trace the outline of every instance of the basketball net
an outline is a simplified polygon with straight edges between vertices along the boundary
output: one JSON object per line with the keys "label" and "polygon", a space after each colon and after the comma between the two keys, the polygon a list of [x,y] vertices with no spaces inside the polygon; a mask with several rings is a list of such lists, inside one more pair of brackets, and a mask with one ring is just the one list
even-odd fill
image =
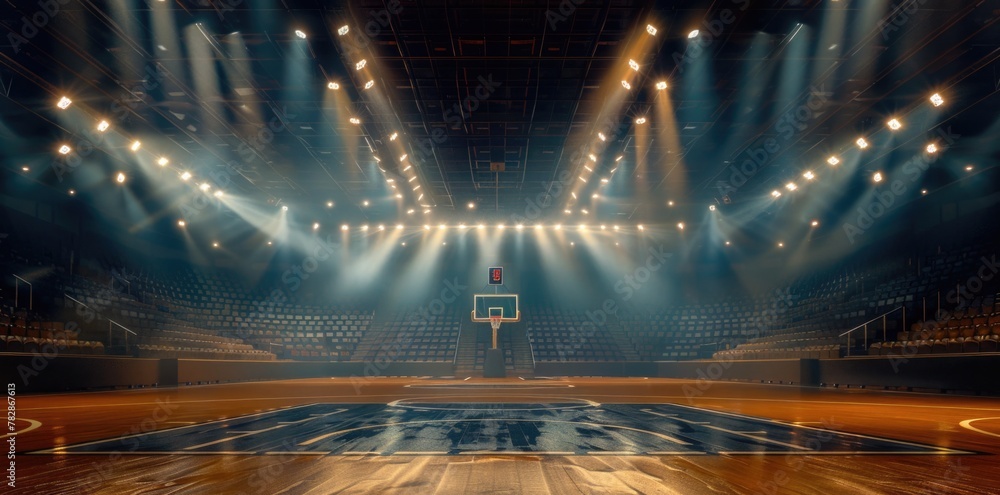
{"label": "basketball net", "polygon": [[502,316],[490,316],[489,319],[491,326],[493,331],[496,331],[500,328],[502,320]]}

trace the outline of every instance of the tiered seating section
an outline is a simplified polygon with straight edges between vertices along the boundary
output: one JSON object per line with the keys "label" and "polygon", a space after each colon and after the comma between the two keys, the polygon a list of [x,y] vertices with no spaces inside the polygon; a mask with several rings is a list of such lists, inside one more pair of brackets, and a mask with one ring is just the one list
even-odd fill
{"label": "tiered seating section", "polygon": [[455,359],[460,331],[465,313],[456,307],[450,307],[450,311],[436,315],[414,310],[386,314],[384,319],[380,318],[377,324],[369,332],[369,338],[357,349],[355,360],[374,361],[387,359],[393,361],[440,362],[453,362]]}
{"label": "tiered seating section", "polygon": [[62,322],[29,321],[29,315],[23,311],[15,311],[13,315],[4,312],[0,313],[0,352],[19,352],[53,354],[74,354],[97,355],[104,354],[104,344],[97,341],[78,340],[78,333],[71,327],[68,331]]}
{"label": "tiered seating section", "polygon": [[909,331],[900,332],[895,341],[877,342],[869,348],[869,355],[897,355],[996,352],[1000,349],[1000,305],[987,300],[990,304],[981,307],[964,309],[945,315],[939,320],[930,320],[914,323]]}
{"label": "tiered seating section", "polygon": [[624,355],[605,325],[596,325],[589,321],[584,312],[567,311],[550,307],[538,307],[526,312],[528,338],[536,361],[624,361]]}

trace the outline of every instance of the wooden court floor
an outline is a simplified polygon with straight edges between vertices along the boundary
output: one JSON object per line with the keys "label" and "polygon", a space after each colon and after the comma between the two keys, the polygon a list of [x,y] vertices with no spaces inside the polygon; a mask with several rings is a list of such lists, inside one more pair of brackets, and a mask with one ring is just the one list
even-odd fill
{"label": "wooden court floor", "polygon": [[[1000,492],[1000,398],[953,396],[851,389],[802,389],[792,386],[657,379],[581,378],[538,380],[379,378],[363,380],[317,379],[16,397],[16,487],[6,486],[2,493],[51,494],[95,493],[124,494],[304,494],[353,493],[406,494],[526,493],[805,494],[822,493],[979,494]],[[511,449],[483,447],[482,438],[510,443]]]}

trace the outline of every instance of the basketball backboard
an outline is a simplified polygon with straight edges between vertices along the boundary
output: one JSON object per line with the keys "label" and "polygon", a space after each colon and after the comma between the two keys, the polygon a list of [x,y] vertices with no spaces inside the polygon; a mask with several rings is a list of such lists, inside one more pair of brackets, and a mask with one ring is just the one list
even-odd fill
{"label": "basketball backboard", "polygon": [[478,322],[488,322],[491,316],[500,316],[502,322],[516,322],[520,320],[519,302],[517,294],[474,294],[474,309],[472,313],[472,320]]}

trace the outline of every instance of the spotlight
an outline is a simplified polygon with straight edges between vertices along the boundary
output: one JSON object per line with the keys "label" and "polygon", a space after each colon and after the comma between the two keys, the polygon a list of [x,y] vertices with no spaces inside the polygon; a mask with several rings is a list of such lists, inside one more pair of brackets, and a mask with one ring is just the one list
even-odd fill
{"label": "spotlight", "polygon": [[606,141],[606,137],[602,132],[598,132],[597,134],[599,139],[603,142],[604,141]]}
{"label": "spotlight", "polygon": [[178,219],[177,224],[180,227],[184,227],[186,226],[186,222],[183,220],[179,220]]}
{"label": "spotlight", "polygon": [[189,180],[192,176],[193,175],[189,172],[185,171],[180,176],[180,178],[184,181],[185,181]]}
{"label": "spotlight", "polygon": [[839,158],[835,156],[830,156],[827,161],[830,165],[835,166],[839,164],[840,163],[840,159]]}
{"label": "spotlight", "polygon": [[933,105],[933,106],[938,107],[944,104],[944,100],[942,96],[940,94],[936,93],[930,97],[930,100]]}
{"label": "spotlight", "polygon": [[779,191],[775,190],[774,189],[771,193],[771,196],[775,198],[777,198],[781,196],[782,195]]}
{"label": "spotlight", "polygon": [[440,224],[439,224],[438,228],[440,229],[438,230],[445,230],[447,228],[446,224],[442,224],[444,223]]}
{"label": "spotlight", "polygon": [[803,175],[803,177],[807,180],[812,180],[816,177],[815,176],[811,171],[806,171]]}
{"label": "spotlight", "polygon": [[389,140],[391,141],[395,141],[397,139],[398,135],[398,133],[397,132],[393,132],[390,136]]}
{"label": "spotlight", "polygon": [[795,183],[791,182],[789,182],[789,183],[785,185],[785,188],[790,191],[795,191],[798,187]]}
{"label": "spotlight", "polygon": [[581,213],[585,215],[588,215],[589,213],[589,211],[585,209],[581,209]]}
{"label": "spotlight", "polygon": [[970,165],[965,166],[965,171],[970,172],[974,170],[974,166],[970,164]]}
{"label": "spotlight", "polygon": [[477,229],[481,230],[485,228],[485,225],[481,223],[477,225]]}
{"label": "spotlight", "polygon": [[518,230],[523,230],[524,227],[523,224],[518,224],[514,227]]}
{"label": "spotlight", "polygon": [[902,126],[901,122],[898,119],[894,118],[890,120],[889,120],[887,124],[890,129],[895,130],[899,130]]}
{"label": "spotlight", "polygon": [[424,227],[423,225],[424,230],[429,230],[431,229],[430,225],[425,224]]}
{"label": "spotlight", "polygon": [[645,230],[643,225],[641,224],[639,225],[638,226],[638,230],[643,231]]}
{"label": "spotlight", "polygon": [[631,86],[627,81],[623,80],[621,82],[622,86],[627,90],[631,90]]}
{"label": "spotlight", "polygon": [[609,179],[607,178],[601,178],[600,181],[605,184],[609,183]]}
{"label": "spotlight", "polygon": [[467,206],[468,209],[474,209],[476,205],[475,204],[474,202],[469,202]]}
{"label": "spotlight", "polygon": [[606,225],[602,225],[604,224],[600,225],[600,229],[602,230],[606,230]]}
{"label": "spotlight", "polygon": [[23,166],[22,169],[23,172],[29,172],[30,170],[31,169],[27,166]]}
{"label": "spotlight", "polygon": [[654,26],[650,25],[647,25],[646,28],[647,33],[649,33],[651,35],[655,36],[657,32],[657,30]]}
{"label": "spotlight", "polygon": [[[411,169],[412,167],[413,166],[408,164],[403,170],[403,171],[407,171]],[[416,177],[412,177],[407,181],[411,181],[415,179],[416,179]]]}
{"label": "spotlight", "polygon": [[926,189],[922,189],[921,192],[922,195],[924,195],[928,194],[928,190]]}
{"label": "spotlight", "polygon": [[535,224],[534,227],[535,230],[542,230],[543,226],[540,224]]}
{"label": "spotlight", "polygon": [[369,206],[370,202],[368,200],[364,200],[362,203],[363,206],[365,207]]}
{"label": "spotlight", "polygon": [[587,183],[587,181],[583,176],[579,176],[578,179],[585,183]]}
{"label": "spotlight", "polygon": [[301,39],[306,39],[307,36],[306,33],[300,30],[295,30],[294,32],[295,36],[296,36]]}
{"label": "spotlight", "polygon": [[858,138],[856,142],[857,146],[861,149],[866,149],[869,145],[867,141],[863,138]]}
{"label": "spotlight", "polygon": [[162,167],[162,166],[166,166],[169,162],[169,161],[170,160],[165,157],[160,157],[157,162],[158,165]]}
{"label": "spotlight", "polygon": [[402,246],[406,246],[406,242],[402,242],[401,245]]}
{"label": "spotlight", "polygon": [[570,244],[571,246],[575,246],[575,242],[571,241]]}
{"label": "spotlight", "polygon": [[385,230],[385,226],[381,224],[377,226],[379,231],[383,231]]}
{"label": "spotlight", "polygon": [[369,81],[365,83],[364,88],[366,90],[371,88],[374,84],[374,80],[369,80]]}
{"label": "spotlight", "polygon": [[97,124],[97,129],[99,132],[103,132],[107,131],[110,126],[110,125],[106,120],[102,120]]}
{"label": "spotlight", "polygon": [[314,231],[319,230],[320,226],[320,223],[317,222],[313,224],[312,228]]}
{"label": "spotlight", "polygon": [[716,205],[710,205],[709,208],[710,211],[716,211],[717,208]]}
{"label": "spotlight", "polygon": [[328,208],[332,208],[334,207],[334,203],[333,201],[329,201],[326,203],[326,207]]}
{"label": "spotlight", "polygon": [[212,245],[213,248],[219,248],[219,243],[217,242],[213,242]]}
{"label": "spotlight", "polygon": [[936,144],[932,143],[927,145],[925,149],[927,153],[932,154],[937,153],[939,150]]}
{"label": "spotlight", "polygon": [[396,195],[397,200],[398,199],[402,199],[403,197],[403,195],[398,193]]}
{"label": "spotlight", "polygon": [[344,224],[341,226],[341,230],[344,231],[345,231],[349,230],[349,226],[350,225]]}
{"label": "spotlight", "polygon": [[628,63],[629,66],[632,70],[637,71],[639,70],[639,64],[633,60],[631,58]]}
{"label": "spotlight", "polygon": [[564,213],[567,215],[571,214],[572,212],[571,210],[567,209],[566,210],[565,208]]}
{"label": "spotlight", "polygon": [[350,123],[354,125],[358,125],[361,123],[360,119],[359,119],[355,117],[350,117],[349,120]]}
{"label": "spotlight", "polygon": [[287,212],[288,210],[288,206],[283,204],[281,208],[283,212]]}
{"label": "spotlight", "polygon": [[401,162],[405,160],[408,156],[408,154],[405,154],[405,153],[399,157],[399,161]]}
{"label": "spotlight", "polygon": [[783,248],[784,247],[784,243],[782,242],[780,242],[776,245],[780,248]]}
{"label": "spotlight", "polygon": [[401,230],[405,227],[401,224],[397,224],[395,227],[396,230]]}
{"label": "spotlight", "polygon": [[65,109],[69,107],[73,101],[63,95],[57,103],[57,107],[61,109]]}
{"label": "spotlight", "polygon": [[881,182],[883,179],[883,177],[881,173],[880,172],[876,172],[873,176],[873,181],[877,183]]}
{"label": "spotlight", "polygon": [[69,189],[68,194],[71,196],[75,196],[76,192],[74,189]]}
{"label": "spotlight", "polygon": [[368,231],[369,227],[366,223],[365,225],[362,225],[361,228],[362,231]]}
{"label": "spotlight", "polygon": [[589,154],[588,157],[590,160],[595,162],[597,161],[597,157],[593,154]]}
{"label": "spotlight", "polygon": [[225,193],[221,190],[216,190],[213,194],[213,196],[217,198],[221,198],[224,194]]}
{"label": "spotlight", "polygon": [[678,229],[680,230],[684,230],[685,228],[685,224],[682,222],[681,222],[677,224]]}
{"label": "spotlight", "polygon": [[729,241],[725,241],[725,245],[728,246],[732,245],[731,244],[731,242]]}
{"label": "spotlight", "polygon": [[635,120],[635,124],[640,125],[645,124],[646,122],[646,118],[644,117],[640,117]]}
{"label": "spotlight", "polygon": [[210,184],[206,183],[202,183],[199,185],[199,189],[202,191],[207,191],[211,188]]}
{"label": "spotlight", "polygon": [[571,192],[571,195],[573,199],[577,199],[577,194],[575,192]]}
{"label": "spotlight", "polygon": [[667,89],[667,83],[664,81],[660,81],[655,84],[655,89],[659,90],[663,90]]}
{"label": "spotlight", "polygon": [[335,82],[329,82],[327,85],[328,88],[332,90],[338,90],[340,87],[339,83]]}
{"label": "spotlight", "polygon": [[668,207],[673,207],[675,204],[673,200],[667,202]]}
{"label": "spotlight", "polygon": [[599,195],[597,193],[593,193],[595,194],[592,194],[592,199],[599,199]]}
{"label": "spotlight", "polygon": [[620,156],[616,157],[615,162],[616,162],[620,161],[623,157],[623,155],[618,155]]}
{"label": "spotlight", "polygon": [[613,225],[613,229],[614,231],[618,231],[620,227],[617,225]]}
{"label": "spotlight", "polygon": [[413,215],[415,211],[414,209],[408,209],[407,212],[408,215]]}
{"label": "spotlight", "polygon": [[[373,155],[373,159],[378,163],[382,162],[381,161],[380,157]],[[384,173],[384,169],[381,169],[381,167],[379,167],[381,171],[382,170]]]}
{"label": "spotlight", "polygon": [[577,229],[581,231],[586,230],[586,226],[583,224],[579,224]]}
{"label": "spotlight", "polygon": [[498,224],[497,227],[499,230],[503,230],[505,229],[505,225],[503,224]]}
{"label": "spotlight", "polygon": [[116,181],[120,184],[125,182],[126,178],[125,174],[121,172],[119,172],[116,177]]}
{"label": "spotlight", "polygon": [[356,63],[356,70],[360,70],[365,67],[366,63],[366,61],[367,60],[363,59],[362,60]]}
{"label": "spotlight", "polygon": [[701,32],[697,29],[690,31],[689,33],[687,37],[689,38],[687,39],[693,39],[698,37],[700,33]]}
{"label": "spotlight", "polygon": [[342,36],[348,34],[349,30],[349,25],[345,25],[340,27],[337,31],[338,35]]}
{"label": "spotlight", "polygon": [[459,229],[463,230],[467,228],[467,227],[464,223],[460,223],[458,226]]}
{"label": "spotlight", "polygon": [[820,223],[816,220],[814,220],[811,222],[811,226],[813,227],[817,227],[819,224]]}
{"label": "spotlight", "polygon": [[69,154],[72,150],[69,146],[64,144],[59,147],[58,152],[63,155],[65,155]]}
{"label": "spotlight", "polygon": [[554,226],[554,230],[561,230],[562,228],[561,224],[557,224]]}
{"label": "spotlight", "polygon": [[130,147],[131,151],[136,151],[140,149],[141,145],[141,141],[135,140],[137,141],[133,141]]}
{"label": "spotlight", "polygon": [[267,243],[268,247],[269,246],[273,245],[273,241],[270,241],[270,239]]}

